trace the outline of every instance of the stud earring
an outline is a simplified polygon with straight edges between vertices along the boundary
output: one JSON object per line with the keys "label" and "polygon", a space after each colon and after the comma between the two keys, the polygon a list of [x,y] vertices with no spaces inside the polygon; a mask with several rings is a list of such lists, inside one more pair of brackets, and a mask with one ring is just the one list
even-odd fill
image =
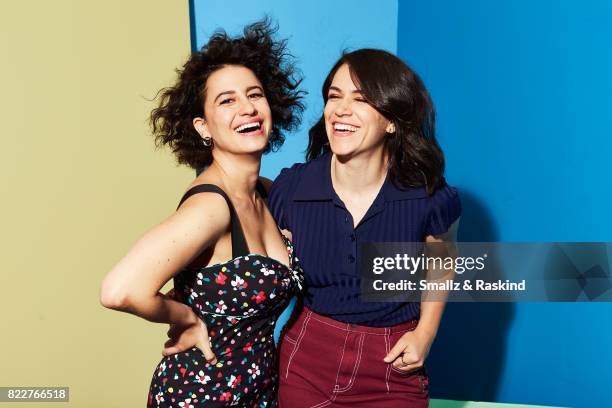
{"label": "stud earring", "polygon": [[211,147],[213,145],[213,141],[212,138],[207,136],[202,138],[203,144],[206,147]]}

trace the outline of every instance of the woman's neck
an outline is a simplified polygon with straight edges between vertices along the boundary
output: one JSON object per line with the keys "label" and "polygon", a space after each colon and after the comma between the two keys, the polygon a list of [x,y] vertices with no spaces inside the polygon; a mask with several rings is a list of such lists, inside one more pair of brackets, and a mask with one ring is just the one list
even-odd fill
{"label": "woman's neck", "polygon": [[354,156],[348,159],[344,159],[332,154],[331,167],[331,172],[332,182],[335,190],[350,194],[361,194],[371,190],[378,191],[384,182],[388,171],[388,161],[382,149],[374,154]]}
{"label": "woman's neck", "polygon": [[213,162],[210,167],[211,172],[219,177],[227,194],[238,200],[250,200],[255,201],[256,193],[256,185],[258,180],[261,163],[261,155],[256,157],[249,155],[238,155],[223,153],[214,156]]}

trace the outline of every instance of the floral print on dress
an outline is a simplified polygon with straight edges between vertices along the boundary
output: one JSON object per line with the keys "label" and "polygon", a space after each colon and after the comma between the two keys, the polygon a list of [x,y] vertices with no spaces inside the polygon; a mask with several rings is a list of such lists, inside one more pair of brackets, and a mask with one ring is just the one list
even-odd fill
{"label": "floral print on dress", "polygon": [[195,348],[163,358],[154,372],[148,396],[147,408],[177,407],[182,408],[235,406],[246,407],[278,407],[276,398],[278,381],[276,362],[277,357],[273,336],[276,320],[287,305],[290,298],[302,288],[303,278],[298,259],[294,256],[292,243],[283,236],[289,254],[290,268],[273,258],[255,254],[241,256],[224,263],[203,268],[185,269],[174,278],[176,294],[206,323],[217,363],[213,365],[209,364],[200,350]]}

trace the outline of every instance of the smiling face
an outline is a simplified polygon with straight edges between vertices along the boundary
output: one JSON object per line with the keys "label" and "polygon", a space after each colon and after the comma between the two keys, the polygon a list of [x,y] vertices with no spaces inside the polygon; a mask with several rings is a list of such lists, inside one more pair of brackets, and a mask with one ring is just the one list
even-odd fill
{"label": "smiling face", "polygon": [[271,111],[265,96],[261,83],[251,70],[242,66],[228,65],[212,73],[208,78],[206,84],[204,106],[204,118],[195,118],[193,122],[195,128],[202,137],[212,137],[214,144],[214,149],[238,154],[261,153],[266,148],[272,125]]}
{"label": "smiling face", "polygon": [[366,101],[360,90],[352,80],[348,65],[344,64],[336,72],[329,88],[324,113],[326,130],[330,147],[333,153],[340,157],[349,158],[363,153],[370,154],[383,150],[385,133],[394,131],[393,125]]}

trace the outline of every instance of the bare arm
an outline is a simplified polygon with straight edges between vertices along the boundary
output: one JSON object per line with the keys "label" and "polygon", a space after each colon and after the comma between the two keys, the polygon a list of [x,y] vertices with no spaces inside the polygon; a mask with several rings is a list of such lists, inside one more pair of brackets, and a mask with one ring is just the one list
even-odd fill
{"label": "bare arm", "polygon": [[[423,297],[426,301],[421,301],[421,315],[417,329],[421,330],[429,334],[433,339],[436,335],[446,302],[446,297],[449,292],[443,293],[437,291],[432,294],[433,298],[438,300],[427,301],[428,293],[424,291]],[[447,232],[438,236],[426,236],[426,243],[439,243],[434,246],[436,252],[431,256],[456,258],[456,249],[455,245],[459,220],[457,220],[451,226]],[[446,270],[442,271],[429,271],[428,276],[428,280],[436,280],[444,282],[446,280],[452,280],[454,276],[454,270]]]}
{"label": "bare arm", "polygon": [[[437,333],[446,302],[447,293],[442,293],[438,291],[431,294],[423,291],[422,296],[426,301],[421,301],[421,313],[417,329],[402,336],[385,357],[384,361],[392,364],[400,370],[408,372],[422,367]],[[437,252],[429,255],[443,258],[449,256],[454,258],[456,254],[455,242],[459,220],[451,225],[447,232],[438,236],[427,236],[425,240],[428,243],[441,243],[432,247]],[[431,275],[435,276],[435,280],[453,279],[454,270],[442,271],[435,271],[428,271],[428,280],[432,280]],[[435,300],[426,300],[428,296],[432,296]]]}
{"label": "bare arm", "polygon": [[158,292],[171,278],[194,259],[204,249],[210,246],[223,234],[230,222],[229,210],[223,198],[217,194],[203,193],[190,197],[179,210],[141,237],[129,251],[104,278],[101,288],[100,299],[102,305],[109,308],[133,314],[153,322],[183,325],[194,324],[195,315],[188,306],[163,296]]}

